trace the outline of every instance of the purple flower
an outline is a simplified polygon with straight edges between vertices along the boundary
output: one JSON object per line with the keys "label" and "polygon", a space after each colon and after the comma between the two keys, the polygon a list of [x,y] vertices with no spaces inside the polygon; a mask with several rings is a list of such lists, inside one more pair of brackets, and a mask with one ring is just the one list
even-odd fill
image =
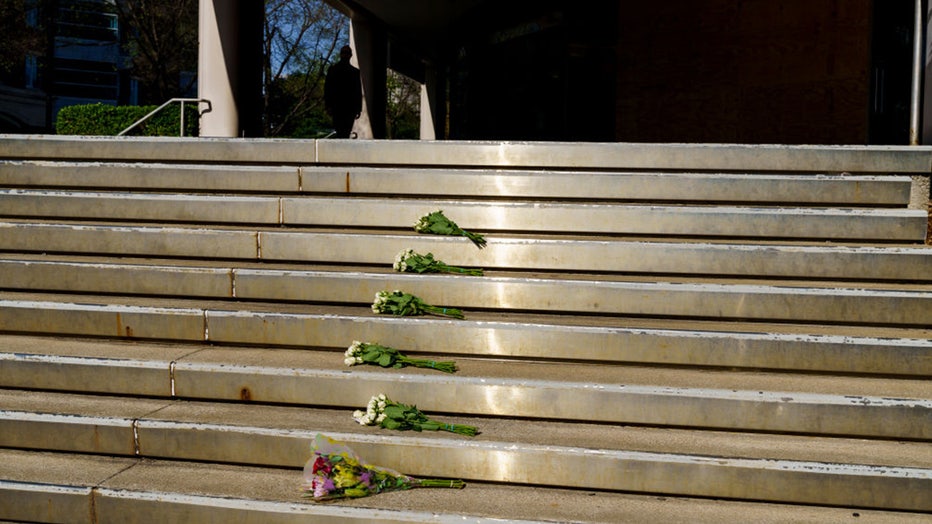
{"label": "purple flower", "polygon": [[365,472],[360,475],[359,479],[361,483],[365,485],[366,487],[370,487],[371,486],[370,481],[371,475],[369,472]]}
{"label": "purple flower", "polygon": [[326,496],[329,492],[333,490],[333,483],[327,478],[318,476],[313,479],[312,486],[314,493],[314,497],[318,498]]}

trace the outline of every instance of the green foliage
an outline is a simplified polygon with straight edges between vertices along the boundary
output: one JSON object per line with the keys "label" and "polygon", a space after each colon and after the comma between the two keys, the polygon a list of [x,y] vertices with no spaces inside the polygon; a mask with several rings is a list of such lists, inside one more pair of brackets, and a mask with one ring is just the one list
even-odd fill
{"label": "green foliage", "polygon": [[332,124],[324,108],[323,99],[323,81],[325,64],[315,64],[308,73],[296,73],[278,78],[267,84],[265,124],[267,136],[295,138],[319,138],[325,136],[332,131]]}
{"label": "green foliage", "polygon": [[420,135],[420,85],[415,81],[390,69],[387,71],[386,84],[388,94],[386,109],[386,124],[387,139],[418,139]]}
{"label": "green foliage", "polygon": [[[57,135],[94,135],[115,136],[158,106],[114,106],[99,103],[95,104],[66,106],[58,112],[55,126]],[[131,135],[154,136],[179,136],[180,105],[174,104],[166,107],[129,133]],[[198,126],[198,110],[194,104],[185,105],[185,136],[197,136]]]}

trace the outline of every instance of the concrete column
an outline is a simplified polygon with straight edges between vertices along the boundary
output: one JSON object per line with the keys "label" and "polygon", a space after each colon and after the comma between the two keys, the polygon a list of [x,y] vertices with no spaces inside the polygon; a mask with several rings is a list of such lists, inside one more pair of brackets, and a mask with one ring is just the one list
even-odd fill
{"label": "concrete column", "polygon": [[[921,143],[925,145],[932,144],[932,47],[926,45],[923,56],[924,75],[923,82],[923,92],[921,101],[922,107],[922,130]],[[929,1],[925,15],[925,35],[932,35],[932,2]]]}
{"label": "concrete column", "polygon": [[209,137],[261,136],[262,132],[261,125],[261,69],[264,4],[260,2],[247,2],[223,0],[199,0],[198,98],[210,100],[210,110],[202,115],[199,135]]}
{"label": "concrete column", "polygon": [[350,45],[353,50],[352,64],[359,68],[363,87],[363,102],[361,116],[356,121],[353,131],[358,139],[378,139],[386,137],[387,57],[387,39],[384,32],[365,20],[353,18],[351,22],[350,33]]}
{"label": "concrete column", "polygon": [[435,67],[427,66],[425,70],[425,83],[421,84],[420,109],[420,140],[435,140],[439,137],[444,138],[445,121],[446,117],[445,78],[437,72]]}
{"label": "concrete column", "polygon": [[420,140],[436,140],[436,132],[433,119],[433,112],[431,107],[430,98],[428,91],[428,84],[420,84]]}

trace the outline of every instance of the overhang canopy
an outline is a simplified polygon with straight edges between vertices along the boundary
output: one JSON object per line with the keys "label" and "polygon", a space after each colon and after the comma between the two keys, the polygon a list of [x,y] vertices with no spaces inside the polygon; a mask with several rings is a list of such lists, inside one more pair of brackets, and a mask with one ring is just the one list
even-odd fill
{"label": "overhang canopy", "polygon": [[462,22],[482,4],[490,3],[490,0],[406,0],[402,2],[387,2],[383,0],[327,0],[329,4],[352,18],[361,17],[377,23],[388,33],[393,41],[404,45],[421,57],[434,58],[451,42],[451,37],[462,32]]}

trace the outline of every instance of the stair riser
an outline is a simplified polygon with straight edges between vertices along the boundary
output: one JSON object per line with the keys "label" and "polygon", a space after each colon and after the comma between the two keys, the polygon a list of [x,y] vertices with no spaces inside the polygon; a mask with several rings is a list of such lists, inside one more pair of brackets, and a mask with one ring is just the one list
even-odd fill
{"label": "stair riser", "polygon": [[876,324],[932,327],[932,292],[923,292],[820,288],[802,288],[738,285],[654,283],[473,277],[428,275],[234,269],[0,260],[0,288],[39,291],[111,293],[274,301],[329,302],[370,305],[378,291],[398,289],[417,295],[429,304],[442,307],[631,315],[658,317],[678,317]]}
{"label": "stair riser", "polygon": [[0,331],[87,336],[96,336],[141,339],[186,340],[202,342],[206,340],[205,331],[207,327],[205,310],[179,308],[175,309],[122,306],[40,303],[28,302],[15,304],[0,301]]}
{"label": "stair riser", "polygon": [[485,250],[464,249],[465,239],[420,235],[416,236],[321,233],[291,233],[267,231],[185,229],[172,228],[44,225],[23,223],[0,223],[0,245],[11,251],[169,257],[225,258],[229,259],[390,265],[395,254],[404,249],[433,254],[449,264],[466,267],[702,275],[718,275],[919,281],[932,279],[932,250],[920,248],[826,248],[795,246],[759,246],[682,243],[491,238]]}
{"label": "stair riser", "polygon": [[926,213],[922,211],[898,210],[843,210],[735,208],[711,207],[598,205],[594,204],[486,204],[454,201],[374,200],[363,202],[353,199],[282,198],[282,219],[284,224],[303,225],[378,226],[404,228],[412,227],[421,216],[442,209],[444,214],[466,230],[651,235],[831,239],[866,239],[920,242],[925,238]]}
{"label": "stair riser", "polygon": [[615,169],[622,168],[712,170],[728,170],[877,173],[928,173],[932,160],[930,148],[910,146],[898,147],[684,144],[659,144],[625,143],[601,144],[570,142],[540,143],[463,142],[450,141],[434,142],[408,142],[402,147],[389,141],[348,141],[318,140],[317,145],[317,162],[357,165],[381,165],[390,164],[407,165],[476,166]]}
{"label": "stair riser", "polygon": [[121,360],[92,359],[53,357],[47,358],[23,355],[10,359],[8,354],[0,354],[0,386],[8,388],[21,388],[92,393],[138,395],[161,397],[173,397],[172,362]]}
{"label": "stair riser", "polygon": [[[0,162],[0,185],[19,187],[65,187],[157,189],[347,193],[364,194],[411,194],[445,196],[492,197],[611,199],[655,201],[759,202],[905,206],[909,203],[911,181],[909,177],[823,176],[742,174],[565,172],[544,170],[539,171],[438,169],[405,169],[350,167],[342,168],[308,166],[292,167],[261,167],[231,166],[224,168],[193,165],[99,164],[44,162]],[[425,179],[438,180],[437,184],[424,184]]]}
{"label": "stair riser", "polygon": [[[464,517],[455,515],[408,511],[388,511],[370,508],[323,504],[271,502],[258,500],[242,500],[167,493],[137,492],[122,490],[100,489],[95,492],[96,522],[119,522],[123,524],[147,524],[153,522],[235,522],[239,524],[306,524],[310,522],[325,524],[397,524],[403,522],[441,524],[457,524],[463,522]],[[531,521],[478,518],[468,518],[477,524],[535,524]]]}
{"label": "stair riser", "polygon": [[576,204],[497,204],[453,201],[391,200],[347,198],[214,196],[80,193],[0,190],[0,206],[5,216],[24,217],[161,221],[169,222],[323,226],[330,227],[386,227],[408,229],[422,216],[439,209],[466,230],[653,235],[746,237],[753,238],[851,239],[921,242],[925,239],[927,212],[918,210],[864,210],[772,209]]}
{"label": "stair riser", "polygon": [[212,342],[243,345],[345,348],[354,340],[375,341],[407,351],[528,358],[587,360],[620,363],[639,363],[784,369],[852,373],[927,376],[932,374],[932,341],[923,340],[766,334],[724,333],[682,330],[614,328],[498,322],[473,323],[425,318],[400,318],[368,316],[312,315],[188,309],[147,308],[64,303],[0,301],[0,331],[28,333]]}
{"label": "stair riser", "polygon": [[0,517],[7,521],[18,522],[88,522],[94,514],[92,499],[93,486],[78,486],[35,484],[16,482],[7,482],[0,479]]}
{"label": "stair riser", "polygon": [[244,196],[166,195],[89,193],[51,192],[11,190],[0,192],[0,208],[6,216],[57,218],[131,220],[202,223],[239,223],[280,224],[279,198],[262,196],[252,197]]}
{"label": "stair riser", "polygon": [[[75,188],[89,188],[147,190],[177,190],[242,192],[295,192],[301,190],[300,167],[263,166],[240,166],[180,165],[137,163],[34,162],[0,161],[0,186],[20,187]],[[876,181],[866,177],[857,184],[865,184],[861,189],[870,187],[872,191],[879,191],[886,198],[901,194],[903,180],[883,179]]]}
{"label": "stair riser", "polygon": [[0,445],[11,448],[29,449],[131,456],[135,455],[135,440],[133,425],[133,420],[98,417],[88,417],[69,415],[49,415],[0,410]]}
{"label": "stair riser", "polygon": [[134,227],[78,226],[18,223],[13,225],[0,223],[0,245],[11,251],[94,254],[103,255],[209,258],[227,258],[249,260],[258,260],[258,231],[161,228],[163,227]]}
{"label": "stair riser", "polygon": [[[503,443],[441,439],[386,437],[330,433],[373,463],[419,477],[449,477],[497,482],[725,498],[748,499],[921,511],[930,511],[932,505],[925,495],[932,486],[932,479],[924,469],[832,465],[806,462],[688,457],[680,455],[554,447],[517,447]],[[308,444],[318,430],[267,431],[254,428],[139,420],[136,424],[140,456],[301,467],[308,456]],[[39,433],[56,433],[69,450],[89,441],[96,425],[82,423],[70,424],[50,423],[44,427],[23,425],[20,441],[38,443]],[[7,441],[9,432],[21,432],[9,423],[1,438]],[[117,443],[107,452],[124,455]]]}

